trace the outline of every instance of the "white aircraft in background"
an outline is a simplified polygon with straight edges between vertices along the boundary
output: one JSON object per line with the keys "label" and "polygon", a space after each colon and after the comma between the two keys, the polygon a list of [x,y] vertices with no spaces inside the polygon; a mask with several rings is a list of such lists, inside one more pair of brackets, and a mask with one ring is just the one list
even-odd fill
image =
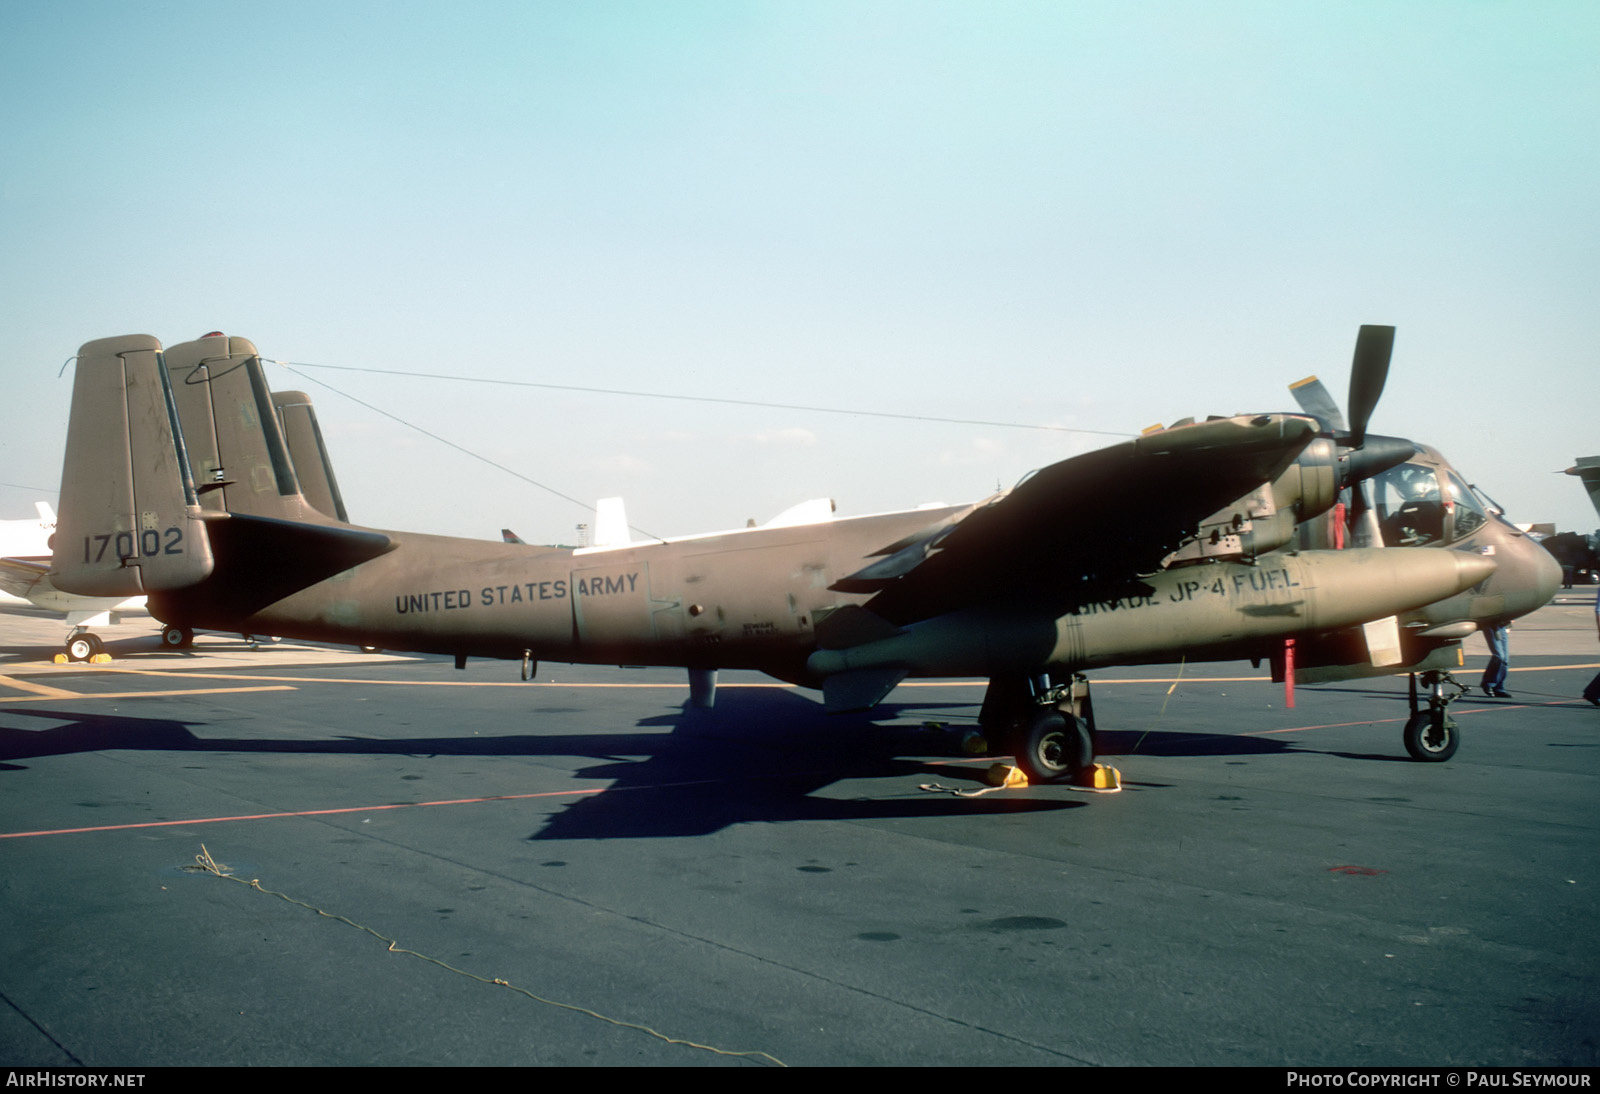
{"label": "white aircraft in background", "polygon": [[49,541],[56,528],[56,514],[47,502],[35,502],[38,518],[0,521],[0,606],[29,606],[64,614],[69,626],[66,642],[68,655],[73,661],[86,661],[103,650],[101,641],[89,628],[119,623],[119,612],[145,609],[145,597],[120,598],[83,596],[66,593],[56,588],[49,578],[52,550]]}

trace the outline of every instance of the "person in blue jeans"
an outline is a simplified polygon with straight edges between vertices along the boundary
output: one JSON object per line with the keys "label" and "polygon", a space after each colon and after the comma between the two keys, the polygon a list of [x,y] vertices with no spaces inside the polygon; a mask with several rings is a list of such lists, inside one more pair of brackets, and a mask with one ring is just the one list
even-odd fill
{"label": "person in blue jeans", "polygon": [[[1600,707],[1600,673],[1597,673],[1584,690],[1583,697],[1593,705]],[[1596,604],[1596,618],[1597,636],[1600,636],[1600,595],[1597,595]]]}
{"label": "person in blue jeans", "polygon": [[1480,682],[1480,687],[1486,697],[1510,698],[1511,694],[1504,689],[1509,663],[1508,638],[1508,624],[1486,624],[1481,627],[1487,642],[1491,656]]}

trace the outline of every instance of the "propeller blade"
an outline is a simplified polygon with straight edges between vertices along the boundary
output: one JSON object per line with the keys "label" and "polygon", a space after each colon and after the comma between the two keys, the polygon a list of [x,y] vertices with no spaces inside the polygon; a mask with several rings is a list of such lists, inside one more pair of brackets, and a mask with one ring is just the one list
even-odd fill
{"label": "propeller blade", "polygon": [[1341,411],[1319,378],[1313,375],[1290,385],[1290,391],[1303,411],[1323,422],[1324,426],[1341,433],[1346,430],[1346,425]]}
{"label": "propeller blade", "polygon": [[1359,331],[1352,366],[1348,403],[1351,413],[1351,432],[1350,447],[1359,448],[1364,442],[1368,421],[1380,397],[1385,384],[1391,357],[1395,330],[1393,326],[1362,325]]}

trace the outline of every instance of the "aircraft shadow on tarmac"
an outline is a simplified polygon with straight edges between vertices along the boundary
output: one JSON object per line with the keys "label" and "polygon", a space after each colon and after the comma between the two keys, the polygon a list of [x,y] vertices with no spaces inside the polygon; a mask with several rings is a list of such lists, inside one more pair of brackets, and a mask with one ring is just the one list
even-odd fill
{"label": "aircraft shadow on tarmac", "polygon": [[[881,706],[876,716],[828,716],[810,699],[784,692],[743,693],[730,690],[720,695],[716,711],[686,708],[637,723],[656,731],[612,733],[587,732],[390,738],[284,739],[201,737],[194,732],[204,723],[74,713],[37,708],[7,710],[4,715],[62,723],[41,731],[0,723],[0,772],[26,769],[16,760],[110,750],[351,755],[592,757],[599,762],[573,771],[576,780],[610,780],[604,793],[578,797],[529,838],[539,840],[667,837],[706,834],[736,823],[960,816],[1058,811],[1082,806],[1085,801],[1060,798],[1070,792],[1053,788],[1038,792],[1050,797],[1026,797],[1011,793],[975,799],[927,793],[901,784],[883,797],[814,797],[815,792],[842,780],[914,776],[952,786],[980,786],[986,763],[942,763],[900,758],[950,750],[943,735],[918,725],[879,725],[897,716],[894,705]],[[937,708],[922,703],[919,713]]]}
{"label": "aircraft shadow on tarmac", "polygon": [[[885,703],[869,714],[827,716],[810,697],[788,691],[724,689],[710,711],[684,705],[638,721],[633,732],[561,732],[564,707],[529,711],[547,730],[538,733],[390,738],[339,737],[325,740],[201,737],[182,721],[68,713],[31,707],[3,713],[64,723],[42,731],[0,724],[0,771],[22,769],[14,762],[35,757],[112,750],[352,755],[592,757],[597,762],[573,772],[579,780],[610,780],[606,793],[578,798],[549,820],[533,839],[630,838],[704,834],[735,823],[991,814],[1063,810],[1086,804],[1058,787],[977,799],[894,790],[885,798],[815,796],[816,792],[839,781],[914,776],[946,785],[981,786],[986,762],[954,762],[954,737],[930,720],[947,716],[956,726],[971,726],[977,710],[970,703]],[[1290,738],[1165,729],[1100,731],[1097,750],[1113,764],[1135,757],[1265,756],[1308,751],[1358,760],[1408,762],[1404,755],[1314,749]],[[943,762],[903,757],[952,756]]]}

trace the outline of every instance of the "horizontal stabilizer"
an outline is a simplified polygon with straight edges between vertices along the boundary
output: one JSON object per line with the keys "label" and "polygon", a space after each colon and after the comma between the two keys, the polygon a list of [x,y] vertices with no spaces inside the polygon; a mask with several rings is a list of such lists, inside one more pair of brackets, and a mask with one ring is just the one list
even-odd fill
{"label": "horizontal stabilizer", "polygon": [[384,533],[344,526],[304,523],[237,514],[207,514],[208,527],[218,562],[215,575],[183,597],[186,609],[181,615],[201,625],[209,618],[243,618],[296,592],[393,550],[397,544]]}
{"label": "horizontal stabilizer", "polygon": [[824,699],[827,712],[834,713],[868,710],[875,706],[909,674],[906,668],[887,667],[852,670],[828,676],[823,685]]}

